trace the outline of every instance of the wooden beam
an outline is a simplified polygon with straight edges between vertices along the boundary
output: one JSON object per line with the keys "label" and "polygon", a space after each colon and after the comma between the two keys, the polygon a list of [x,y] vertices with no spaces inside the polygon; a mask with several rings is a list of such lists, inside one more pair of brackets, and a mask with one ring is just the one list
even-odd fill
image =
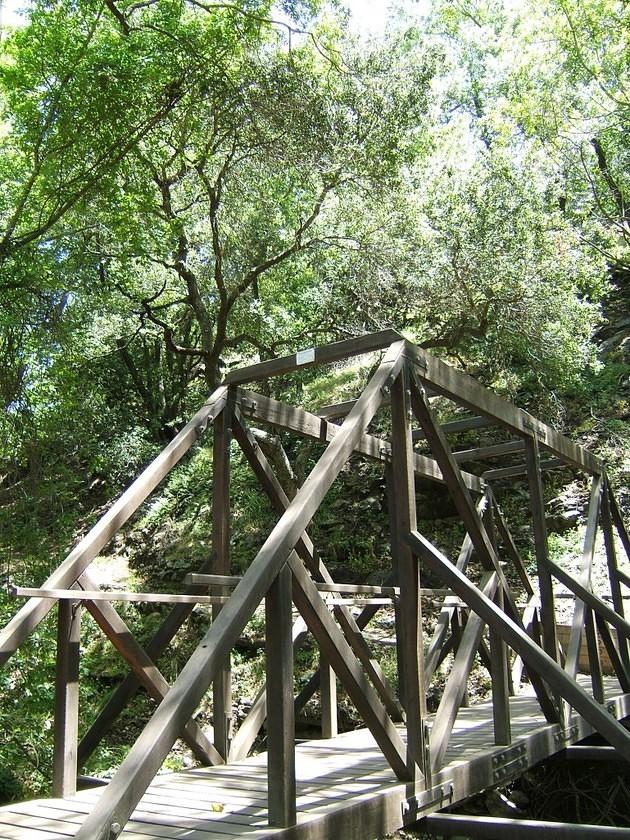
{"label": "wooden beam", "polygon": [[[234,393],[230,389],[226,406],[214,425],[213,453],[212,500],[212,572],[217,575],[228,576],[230,572],[230,455],[232,408]],[[232,702],[230,654],[228,653],[222,667],[217,673],[212,685],[214,742],[216,748],[225,761],[228,757],[232,720]],[[213,622],[218,616],[222,606],[218,604],[213,607]],[[230,591],[228,587],[221,587],[220,595],[229,595]]]}
{"label": "wooden beam", "polygon": [[[459,600],[451,594],[446,599],[436,621],[433,635],[428,647],[425,659],[425,678],[428,684],[441,661],[441,652],[446,639],[450,623]],[[473,552],[473,546],[470,536],[467,532],[455,565],[460,571],[465,572]],[[477,506],[478,512],[482,513],[488,502],[487,496],[485,494],[480,500]]]}
{"label": "wooden beam", "polygon": [[58,608],[57,651],[55,687],[54,739],[53,754],[53,796],[62,798],[76,794],[78,769],[77,760],[79,698],[80,623],[81,619],[81,602],[76,601],[61,601]]}
{"label": "wooden beam", "polygon": [[438,813],[424,818],[420,824],[422,830],[445,837],[456,836],[479,837],[489,840],[518,840],[522,838],[530,840],[534,837],[557,838],[557,840],[622,840],[627,837],[628,829],[605,826],[555,822],[538,820],[514,819],[485,816],[470,816]]}
{"label": "wooden beam", "polygon": [[104,602],[119,601],[123,602],[185,604],[195,605],[199,604],[214,605],[226,603],[227,597],[219,596],[194,595],[171,593],[153,593],[95,589],[91,590],[53,589],[22,587],[11,587],[10,594],[15,597],[24,597],[57,600],[61,601],[86,600]]}
{"label": "wooden beam", "polygon": [[385,330],[378,333],[370,334],[300,351],[291,355],[262,362],[232,371],[224,378],[227,384],[242,384],[253,381],[265,379],[271,376],[283,375],[293,371],[329,363],[359,355],[386,349],[393,343],[401,340],[402,336],[394,330]]}
{"label": "wooden beam", "polygon": [[[591,589],[591,578],[597,530],[597,523],[599,518],[603,486],[603,480],[602,476],[595,476],[592,481],[586,528],[581,561],[578,574],[581,582],[587,588]],[[583,601],[576,599],[570,636],[566,654],[565,669],[569,675],[575,678],[578,672],[580,648],[583,630],[586,622],[587,608]]]}
{"label": "wooden beam", "polygon": [[[227,389],[221,386],[215,391],[204,405],[174,439],[142,473],[80,542],[42,585],[42,589],[57,589],[71,587],[94,558],[197,440],[225,405]],[[4,664],[16,649],[48,613],[53,604],[51,599],[34,598],[24,605],[5,627],[0,632],[0,667]]]}
{"label": "wooden beam", "polygon": [[492,503],[494,514],[494,521],[503,544],[508,553],[525,591],[530,599],[535,593],[534,586],[527,571],[501,510],[497,503],[491,490],[488,491]]}
{"label": "wooden beam", "polygon": [[392,554],[395,572],[400,588],[398,637],[399,661],[404,671],[404,694],[402,698],[406,713],[407,733],[407,769],[412,776],[420,770],[430,786],[431,765],[425,740],[426,716],[426,688],[424,678],[424,647],[423,642],[420,567],[403,535],[416,528],[416,504],[411,431],[411,408],[409,400],[407,371],[404,367],[393,384],[391,394],[392,447],[392,469],[391,473],[393,497],[389,503],[394,505],[392,521]]}
{"label": "wooden beam", "polygon": [[[441,428],[444,434],[455,434],[486,427],[494,425],[493,419],[486,417],[475,416],[446,422],[441,424]],[[425,439],[425,435],[422,429],[414,429],[412,435],[414,442]]]}
{"label": "wooden beam", "polygon": [[499,610],[494,603],[467,579],[452,563],[417,532],[409,535],[410,544],[453,589],[487,624],[492,623],[505,640],[523,659],[536,672],[562,697],[568,701],[598,732],[628,760],[630,760],[630,733],[601,706],[594,700],[510,618]]}
{"label": "wooden beam", "polygon": [[[442,767],[457,714],[467,689],[467,683],[474,659],[478,649],[486,623],[476,614],[471,614],[462,633],[449,675],[435,715],[431,733],[431,754],[432,770],[434,774]],[[485,572],[479,586],[486,596],[492,598],[496,592],[498,581],[496,574],[492,572]]]}
{"label": "wooden beam", "polygon": [[267,708],[267,754],[268,820],[270,826],[288,827],[296,824],[295,726],[293,692],[294,671],[293,667],[292,614],[292,595],[291,572],[285,564],[268,591],[265,602],[266,630],[266,652],[267,674],[266,686]]}
{"label": "wooden beam", "polygon": [[319,671],[320,677],[319,681],[321,714],[321,732],[322,738],[326,739],[336,737],[338,729],[337,689],[336,676],[334,670],[327,661],[322,651],[320,651],[319,666]]}
{"label": "wooden beam", "polygon": [[330,487],[354,450],[358,441],[380,405],[382,388],[395,378],[403,364],[402,347],[399,343],[390,349],[338,434],[328,447],[263,545],[227,603],[182,670],[165,699],[160,705],[125,759],[96,806],[76,836],[77,840],[107,840],[112,823],[124,825],[168,753],[183,723],[191,716],[237,638],[303,532]]}
{"label": "wooden beam", "polygon": [[[244,416],[249,419],[268,424],[276,428],[291,431],[303,437],[325,443],[330,442],[342,427],[318,417],[302,409],[293,407],[257,393],[250,392],[239,388],[237,392],[237,402]],[[363,434],[357,442],[356,452],[377,461],[388,463],[391,458],[391,446],[389,442],[371,434]],[[439,468],[433,459],[414,453],[414,471],[417,476],[439,482],[443,481]],[[471,473],[463,472],[464,480],[468,488],[474,492],[483,492],[484,481]]]}
{"label": "wooden beam", "polygon": [[[601,513],[601,522],[604,540],[612,599],[615,610],[620,616],[625,617],[625,612],[621,585],[625,576],[621,575],[618,566],[610,501],[611,490],[607,479],[606,481],[602,500]],[[627,640],[622,636],[617,635],[617,644],[620,656],[624,664],[624,671],[630,674],[630,656]],[[630,582],[626,580],[626,585]]]}
{"label": "wooden beam", "polygon": [[288,563],[293,576],[293,598],[295,603],[320,647],[373,736],[393,770],[400,779],[409,780],[411,776],[406,761],[406,749],[394,725],[365,674],[338,626],[333,619],[304,566],[295,553],[289,556]]}
{"label": "wooden beam", "polygon": [[[491,679],[494,739],[496,745],[508,745],[512,742],[509,697],[509,674],[507,646],[500,635],[496,631],[493,625],[489,625],[489,671]],[[494,509],[494,505],[490,504],[485,512],[483,521],[495,552],[497,551]],[[494,600],[499,610],[504,612],[504,595],[503,590],[499,588],[495,593]],[[483,640],[479,641],[484,648]]]}
{"label": "wooden beam", "polygon": [[555,577],[597,613],[614,627],[628,639],[630,639],[630,623],[619,615],[599,597],[585,587],[554,562],[548,559],[547,564]]}
{"label": "wooden beam", "polygon": [[597,457],[541,422],[528,413],[496,395],[470,377],[439,359],[423,351],[408,342],[405,349],[409,357],[415,362],[417,375],[435,391],[449,397],[465,407],[507,428],[513,432],[527,438],[538,433],[544,440],[544,447],[554,455],[561,458],[567,463],[596,475],[603,471],[603,464]]}
{"label": "wooden beam", "polygon": [[[359,659],[382,700],[391,718],[395,721],[402,721],[402,710],[379,664],[375,659],[363,637],[359,626],[346,606],[339,605],[334,607],[334,613],[348,642]],[[269,498],[274,509],[281,515],[287,508],[289,500],[255,439],[250,433],[236,409],[234,424],[235,436],[247,460]],[[317,554],[309,535],[305,532],[296,544],[296,551],[311,572],[315,580],[325,585],[335,585],[330,574]]]}
{"label": "wooden beam", "polygon": [[[101,710],[92,725],[84,735],[79,745],[79,766],[83,766],[140,686],[140,682],[132,670],[114,691]],[[147,644],[145,650],[151,660],[157,661],[171,641],[193,611],[194,604],[180,604],[174,606]],[[207,591],[207,587],[187,583],[185,591],[189,594],[197,593],[202,594]],[[211,558],[207,558],[201,569],[210,569]]]}
{"label": "wooden beam", "polygon": [[526,453],[531,511],[533,526],[537,572],[541,604],[541,618],[543,642],[543,646],[547,654],[557,662],[559,655],[556,627],[554,595],[550,572],[546,562],[548,558],[547,532],[545,516],[545,506],[544,495],[540,470],[540,463],[538,443],[535,435],[526,440]]}
{"label": "wooden beam", "polygon": [[458,463],[476,461],[524,451],[524,440],[516,440],[503,443],[464,450],[454,451],[453,456]]}
{"label": "wooden beam", "polygon": [[[513,466],[502,468],[487,470],[482,473],[482,478],[487,481],[495,481],[528,475],[528,468],[526,464],[521,464]],[[562,459],[555,458],[551,459],[540,460],[539,467],[541,471],[566,467],[566,465]]]}
{"label": "wooden beam", "polygon": [[[166,696],[170,688],[168,683],[142,646],[137,641],[122,618],[109,602],[98,602],[86,599],[85,606],[108,639],[125,660],[153,700],[159,704]],[[209,739],[194,720],[188,719],[179,734],[189,746],[199,761],[205,764],[223,764],[223,758],[216,750]],[[80,586],[92,584],[85,572],[79,582]]]}

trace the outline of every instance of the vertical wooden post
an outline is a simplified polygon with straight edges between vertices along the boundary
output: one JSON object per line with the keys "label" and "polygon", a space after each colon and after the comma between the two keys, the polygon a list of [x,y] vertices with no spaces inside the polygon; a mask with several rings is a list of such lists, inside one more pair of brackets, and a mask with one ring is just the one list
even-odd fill
{"label": "vertical wooden post", "polygon": [[[507,647],[504,641],[491,624],[489,628],[493,711],[494,735],[495,745],[508,745],[512,742],[509,697],[509,685]],[[497,589],[494,600],[498,608],[503,612],[504,610],[503,593],[502,589]]]}
{"label": "vertical wooden post", "polygon": [[78,737],[79,677],[81,601],[60,600],[58,606],[57,658],[55,693],[54,744],[53,769],[53,796],[62,798],[76,794]]}
{"label": "vertical wooden post", "polygon": [[[604,539],[611,592],[614,608],[619,615],[625,617],[621,586],[617,574],[618,567],[613,528],[609,495],[611,491],[607,481],[605,481],[601,511],[601,521]],[[630,657],[626,638],[620,633],[616,633],[618,650],[626,671],[630,671]]]}
{"label": "vertical wooden post", "polygon": [[547,531],[544,510],[544,497],[540,467],[539,450],[537,438],[533,435],[525,439],[525,446],[527,469],[533,525],[536,561],[541,603],[542,642],[544,651],[555,661],[559,662],[555,614],[554,597],[551,574],[547,565]]}
{"label": "vertical wooden post", "polygon": [[[465,620],[464,611],[458,607],[454,607],[451,619],[451,633],[453,640],[453,657],[455,658],[460,648]],[[467,683],[461,699],[461,707],[465,708],[469,708],[469,697]]]}
{"label": "vertical wooden post", "polygon": [[599,648],[599,641],[594,619],[593,610],[587,607],[585,619],[585,630],[589,660],[589,667],[594,700],[604,704],[605,698],[604,685],[603,681]]}
{"label": "vertical wooden post", "polygon": [[[511,727],[509,697],[509,681],[508,650],[504,641],[491,623],[489,629],[490,655],[490,670],[492,685],[493,719],[495,745],[507,745],[511,743]],[[489,503],[483,515],[484,525],[493,548],[497,553],[497,542],[494,512],[494,503]],[[494,602],[500,610],[504,612],[504,592],[500,586],[494,595]]]}
{"label": "vertical wooden post", "polygon": [[410,401],[408,390],[407,368],[403,368],[393,384],[391,394],[392,441],[392,470],[391,474],[393,494],[389,501],[393,506],[393,518],[392,549],[400,587],[400,634],[398,638],[399,658],[404,672],[404,689],[403,704],[406,712],[407,734],[407,767],[413,778],[417,778],[419,768],[423,773],[428,787],[431,768],[425,736],[426,701],[424,677],[424,656],[422,630],[421,588],[419,563],[406,541],[406,535],[416,528],[416,505],[413,457]]}
{"label": "vertical wooden post", "polygon": [[[228,575],[230,571],[230,453],[231,431],[231,397],[215,422],[213,444],[213,489],[212,510],[213,520],[212,573],[217,574]],[[228,653],[224,666],[218,671],[213,683],[213,723],[215,747],[225,761],[228,761],[232,708],[230,656]],[[218,616],[221,606],[213,606],[213,621]],[[230,591],[221,589],[221,594],[229,596]]]}
{"label": "vertical wooden post", "polygon": [[285,564],[268,590],[265,601],[267,678],[266,682],[267,702],[268,797],[268,813],[270,826],[288,827],[296,824],[295,735],[293,680],[292,601],[292,576],[289,568]]}
{"label": "vertical wooden post", "polygon": [[[396,490],[393,475],[392,463],[386,462],[384,471],[386,487],[389,528],[392,547],[392,581],[394,585],[399,585],[398,557],[394,547],[394,542],[396,531],[396,512],[397,502],[395,494]],[[397,644],[396,649],[398,692],[398,696],[401,706],[405,709],[405,670],[401,646]],[[401,607],[400,598],[396,596],[393,600],[396,639],[402,638]]]}
{"label": "vertical wooden post", "polygon": [[337,685],[335,672],[326,660],[324,655],[320,652],[320,689],[321,711],[321,730],[322,738],[334,738],[338,733],[337,702]]}

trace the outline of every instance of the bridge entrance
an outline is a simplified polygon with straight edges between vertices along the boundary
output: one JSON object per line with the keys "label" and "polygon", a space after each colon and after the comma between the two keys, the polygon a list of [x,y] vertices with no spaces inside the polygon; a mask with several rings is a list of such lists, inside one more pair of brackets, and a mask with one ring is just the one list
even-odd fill
{"label": "bridge entrance", "polygon": [[[85,840],[162,837],[227,838],[373,838],[425,817],[427,829],[445,835],[473,832],[442,809],[479,791],[507,781],[534,764],[597,731],[622,760],[630,760],[630,735],[620,721],[630,715],[630,625],[624,617],[623,592],[630,578],[618,565],[617,545],[630,561],[630,541],[601,460],[569,439],[391,331],[306,350],[232,372],[172,442],[116,502],[40,588],[14,588],[14,596],[28,599],[0,634],[0,664],[4,663],[57,603],[58,633],[53,799],[0,808],[0,838],[69,837]],[[211,433],[214,459],[212,555],[200,569],[191,569],[179,594],[106,592],[93,584],[88,566],[194,443]],[[386,475],[391,539],[392,572],[382,586],[336,583],[308,534],[309,524],[332,484],[355,454],[380,463]],[[313,366],[377,352],[383,355],[363,392],[352,402],[325,407],[316,414],[277,401],[245,386]],[[561,466],[587,476],[591,486],[585,538],[578,575],[567,573],[548,554],[542,472]],[[230,439],[237,442],[279,517],[276,524],[242,577],[230,574]],[[130,671],[81,740],[77,738],[79,631],[82,610],[86,608],[129,665]],[[156,710],[110,783],[103,790],[77,792],[77,773],[140,685],[159,703]],[[266,622],[266,685],[236,733],[231,732],[232,686],[228,657],[240,633],[264,599]],[[251,430],[261,424],[326,444],[324,454],[290,500]],[[445,484],[467,534],[457,557],[447,557],[417,529],[416,479]],[[494,491],[498,481],[525,481],[535,545],[535,573],[523,561]],[[155,664],[198,603],[212,607],[213,621],[172,686]],[[142,647],[113,605],[116,600],[168,602],[172,609],[151,641]],[[370,648],[369,622],[383,608],[393,608],[399,687],[393,688]],[[295,711],[320,690],[323,740],[295,744]],[[320,648],[320,667],[297,697],[294,688],[294,654],[309,634]],[[492,676],[492,702],[466,708],[466,682],[478,653]],[[187,741],[203,768],[166,776],[156,776],[178,737]],[[366,728],[337,735],[335,688],[338,680],[355,706]],[[559,642],[555,605],[558,582],[575,597],[574,617],[566,638]],[[592,572],[597,530],[604,532],[609,592],[593,591]],[[426,696],[439,666],[449,653],[453,662],[436,713],[427,713]],[[502,440],[462,450],[453,444],[461,431],[499,429]],[[212,686],[213,730],[204,732],[194,720],[195,709]],[[422,607],[424,598],[442,601],[430,638],[423,635]],[[433,405],[435,398],[451,402],[460,412],[456,420],[439,423]],[[261,726],[266,725],[267,753],[248,757]],[[388,412],[388,436],[369,431],[378,411]],[[485,826],[481,837],[509,836],[514,826]],[[422,587],[426,568],[441,581],[440,589]],[[578,675],[581,655],[588,663],[589,678]]]}

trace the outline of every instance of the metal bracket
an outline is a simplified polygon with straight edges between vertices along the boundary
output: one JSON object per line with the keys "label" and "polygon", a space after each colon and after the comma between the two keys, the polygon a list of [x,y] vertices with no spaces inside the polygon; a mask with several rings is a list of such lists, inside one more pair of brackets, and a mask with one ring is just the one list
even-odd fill
{"label": "metal bracket", "polygon": [[454,786],[451,782],[428,790],[428,799],[423,795],[410,797],[401,803],[402,809],[403,820],[405,824],[416,821],[425,811],[434,811],[437,804],[441,809],[452,803],[454,792]]}
{"label": "metal bracket", "polygon": [[539,438],[545,442],[547,436],[546,431],[544,427],[526,418],[523,421],[523,427],[531,432]]}
{"label": "metal bracket", "polygon": [[251,414],[255,412],[257,405],[256,401],[247,397],[242,397],[240,400],[240,404],[242,409],[244,413]]}
{"label": "metal bracket", "polygon": [[514,746],[492,756],[493,780],[494,783],[505,781],[513,776],[518,775],[528,768],[527,749],[525,743]]}
{"label": "metal bracket", "polygon": [[563,745],[577,739],[579,732],[579,727],[575,724],[563,729],[562,729],[554,733],[554,740],[557,745]]}

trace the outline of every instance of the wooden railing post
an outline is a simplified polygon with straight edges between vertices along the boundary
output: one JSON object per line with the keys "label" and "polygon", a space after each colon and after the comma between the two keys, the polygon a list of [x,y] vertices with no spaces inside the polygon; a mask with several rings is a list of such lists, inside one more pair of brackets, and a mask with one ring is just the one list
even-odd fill
{"label": "wooden railing post", "polygon": [[292,598],[292,575],[286,564],[280,571],[267,593],[265,604],[266,623],[267,701],[268,819],[271,826],[288,827],[296,824],[295,735],[293,679]]}
{"label": "wooden railing post", "polygon": [[79,683],[81,601],[59,600],[58,607],[57,654],[55,692],[54,741],[53,768],[53,795],[61,798],[76,794],[78,737]]}
{"label": "wooden railing post", "polygon": [[[612,599],[615,610],[621,617],[625,617],[621,586],[618,576],[618,568],[610,501],[609,497],[611,492],[609,484],[606,480],[602,497],[601,520],[605,546]],[[621,634],[617,633],[618,650],[626,671],[630,671],[630,658],[627,640]]]}
{"label": "wooden railing post", "polygon": [[540,467],[539,450],[537,438],[535,434],[525,439],[525,447],[531,510],[533,521],[535,552],[541,604],[542,641],[544,650],[554,661],[559,662],[559,655],[556,628],[554,595],[553,591],[551,574],[547,565],[548,552],[547,543],[547,531],[544,510],[544,497]]}
{"label": "wooden railing post", "polygon": [[[212,574],[230,575],[230,456],[232,401],[230,394],[226,405],[214,423],[213,454],[213,483],[212,506],[213,525]],[[230,654],[228,654],[223,667],[217,673],[213,683],[213,716],[214,746],[226,762],[229,754],[232,713],[231,671]],[[218,615],[222,606],[213,606],[213,621]],[[220,594],[229,595],[231,590],[221,588]]]}
{"label": "wooden railing post", "polygon": [[320,652],[320,661],[319,665],[320,675],[321,726],[321,730],[322,738],[334,738],[338,733],[337,698],[337,689],[336,676],[334,671],[325,659],[325,655]]}
{"label": "wooden railing post", "polygon": [[414,779],[421,770],[428,786],[431,771],[425,739],[426,689],[424,678],[424,649],[423,645],[420,567],[405,539],[405,535],[416,528],[416,505],[410,399],[408,389],[408,376],[406,366],[394,381],[391,392],[392,446],[392,466],[391,477],[393,493],[389,503],[396,499],[392,519],[392,552],[400,590],[398,647],[400,664],[404,675],[402,700],[406,713],[407,737],[407,766]]}

